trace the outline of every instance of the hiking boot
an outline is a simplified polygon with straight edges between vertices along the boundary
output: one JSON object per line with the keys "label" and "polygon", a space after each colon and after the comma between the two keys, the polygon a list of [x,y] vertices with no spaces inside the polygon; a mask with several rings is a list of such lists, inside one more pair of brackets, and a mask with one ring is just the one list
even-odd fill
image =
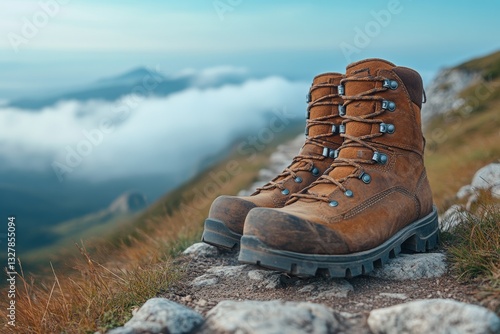
{"label": "hiking boot", "polygon": [[420,110],[422,102],[423,87],[420,75],[412,69],[401,67],[380,59],[369,59],[349,65],[339,90],[344,102],[345,114],[341,130],[344,140],[338,157],[322,177],[301,192],[293,195],[285,207],[280,209],[256,208],[247,215],[239,258],[240,262],[257,264],[300,276],[312,276],[320,273],[335,277],[349,277],[371,272],[374,267],[385,263],[404,249],[421,252],[434,248],[437,242],[438,225],[436,208],[432,205],[432,197],[423,162],[424,140],[421,128]]}
{"label": "hiking boot", "polygon": [[257,189],[251,196],[220,196],[212,203],[208,217],[205,222],[204,231],[202,241],[222,248],[231,249],[238,245],[241,237],[246,216],[251,209],[259,207],[274,208],[283,207],[293,194],[307,187],[320,176],[331,164],[342,141],[340,131],[342,119],[339,115],[339,106],[342,106],[342,100],[338,94],[338,87],[343,76],[338,73],[324,73],[315,77],[307,95],[308,105],[307,109],[306,136],[305,142],[298,155],[294,157],[290,165],[280,174],[268,183]]}

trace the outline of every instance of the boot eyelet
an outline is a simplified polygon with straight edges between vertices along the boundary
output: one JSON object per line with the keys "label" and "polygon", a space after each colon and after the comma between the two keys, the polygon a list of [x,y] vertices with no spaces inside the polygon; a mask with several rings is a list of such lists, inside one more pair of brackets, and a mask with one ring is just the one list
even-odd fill
{"label": "boot eyelet", "polygon": [[350,190],[346,190],[344,193],[345,196],[349,197],[353,197],[353,192]]}
{"label": "boot eyelet", "polygon": [[318,168],[314,167],[313,167],[311,171],[311,172],[313,175],[314,176],[319,176],[320,172]]}
{"label": "boot eyelet", "polygon": [[280,192],[284,195],[289,195],[290,191],[289,190],[285,188],[286,189],[284,189]]}
{"label": "boot eyelet", "polygon": [[346,126],[343,124],[342,123],[339,127],[339,133],[341,134],[345,134],[346,130]]}
{"label": "boot eyelet", "polygon": [[339,130],[338,125],[334,125],[336,124],[332,125],[331,133],[334,134],[340,133],[339,132]]}
{"label": "boot eyelet", "polygon": [[329,206],[332,207],[337,207],[339,203],[337,201],[333,200],[334,201],[329,202]]}
{"label": "boot eyelet", "polygon": [[371,177],[370,175],[366,173],[362,173],[359,178],[366,184],[369,184],[371,181]]}
{"label": "boot eyelet", "polygon": [[388,159],[387,155],[383,153],[377,152],[376,150],[373,155],[372,160],[377,162],[378,163],[383,165],[387,163]]}
{"label": "boot eyelet", "polygon": [[345,116],[346,114],[346,109],[344,105],[338,105],[338,108],[339,116]]}
{"label": "boot eyelet", "polygon": [[380,123],[379,127],[379,131],[382,133],[386,133],[391,134],[395,132],[395,126],[392,124]]}
{"label": "boot eyelet", "polygon": [[396,105],[395,102],[386,100],[383,100],[382,103],[382,109],[387,110],[391,112],[392,112],[396,109]]}
{"label": "boot eyelet", "polygon": [[388,88],[392,90],[393,90],[397,89],[399,85],[397,81],[393,80],[385,79],[383,82],[383,86],[384,88]]}
{"label": "boot eyelet", "polygon": [[309,103],[312,101],[311,93],[309,92],[306,96],[306,102]]}
{"label": "boot eyelet", "polygon": [[295,179],[294,177],[294,181],[297,183],[300,183],[304,180],[300,177],[298,175]]}
{"label": "boot eyelet", "polygon": [[344,85],[340,85],[337,87],[338,95],[344,95],[345,93],[345,89]]}

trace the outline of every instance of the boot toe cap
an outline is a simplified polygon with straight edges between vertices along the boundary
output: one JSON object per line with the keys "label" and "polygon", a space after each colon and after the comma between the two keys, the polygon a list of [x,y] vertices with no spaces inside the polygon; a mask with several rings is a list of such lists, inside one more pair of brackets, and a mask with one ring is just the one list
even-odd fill
{"label": "boot toe cap", "polygon": [[243,198],[234,196],[220,196],[212,203],[208,218],[217,220],[223,223],[231,230],[236,233],[241,234],[243,233],[243,228],[246,217],[250,210],[256,207],[256,204]]}
{"label": "boot toe cap", "polygon": [[288,212],[284,209],[257,208],[250,211],[246,219],[244,229],[244,235],[249,235],[254,236],[269,247],[279,250],[308,254],[344,254],[350,252],[347,245],[340,234],[324,225],[308,221],[306,216],[296,213]]}

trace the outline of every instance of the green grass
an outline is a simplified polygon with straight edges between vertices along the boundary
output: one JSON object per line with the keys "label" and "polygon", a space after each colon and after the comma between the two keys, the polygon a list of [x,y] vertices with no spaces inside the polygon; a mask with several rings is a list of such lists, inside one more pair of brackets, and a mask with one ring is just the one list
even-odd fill
{"label": "green grass", "polygon": [[477,296],[483,304],[500,314],[500,207],[498,203],[494,204],[481,201],[473,210],[473,212],[465,211],[460,213],[462,223],[454,227],[446,233],[446,247],[450,256],[450,260],[455,275],[462,281],[478,283],[479,289]]}

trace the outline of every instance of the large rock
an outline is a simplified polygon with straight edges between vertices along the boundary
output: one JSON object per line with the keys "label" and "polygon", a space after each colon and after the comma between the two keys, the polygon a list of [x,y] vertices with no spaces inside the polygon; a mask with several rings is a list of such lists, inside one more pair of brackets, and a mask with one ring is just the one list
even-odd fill
{"label": "large rock", "polygon": [[471,184],[472,188],[477,189],[490,189],[493,196],[500,199],[500,163],[492,163],[480,169],[476,172],[474,176]]}
{"label": "large rock", "polygon": [[376,334],[392,334],[407,333],[411,334],[444,333],[484,333],[500,333],[500,319],[492,312],[484,308],[475,305],[467,304],[451,300],[439,299],[434,299],[430,300],[421,300],[372,311],[368,318],[368,324],[372,332]]}
{"label": "large rock", "polygon": [[110,334],[134,334],[151,333],[155,334],[165,333],[176,334],[191,333],[202,324],[204,320],[202,316],[196,312],[188,308],[176,303],[163,298],[152,298],[146,302],[124,326],[119,328],[114,329],[108,332]]}
{"label": "large rock", "polygon": [[400,254],[398,258],[393,259],[387,264],[381,268],[377,268],[369,274],[371,276],[386,279],[402,281],[405,280],[416,280],[426,278],[440,277],[446,273],[447,268],[445,255],[441,253],[424,253],[422,254]]}
{"label": "large rock", "polygon": [[347,332],[347,325],[344,316],[324,306],[305,302],[299,303],[276,301],[267,301],[263,302],[255,301],[222,301],[214,308],[208,312],[206,321],[202,328],[202,333],[222,333],[226,334],[237,333],[258,333],[262,334],[271,333],[335,333],[343,331]]}
{"label": "large rock", "polygon": [[465,112],[471,112],[471,106],[465,105],[466,101],[459,97],[459,93],[481,77],[478,73],[456,69],[443,69],[437,76],[427,88],[426,86],[427,98],[426,103],[422,105],[422,111],[421,116],[424,127],[435,117],[457,109],[461,107],[465,108]]}

